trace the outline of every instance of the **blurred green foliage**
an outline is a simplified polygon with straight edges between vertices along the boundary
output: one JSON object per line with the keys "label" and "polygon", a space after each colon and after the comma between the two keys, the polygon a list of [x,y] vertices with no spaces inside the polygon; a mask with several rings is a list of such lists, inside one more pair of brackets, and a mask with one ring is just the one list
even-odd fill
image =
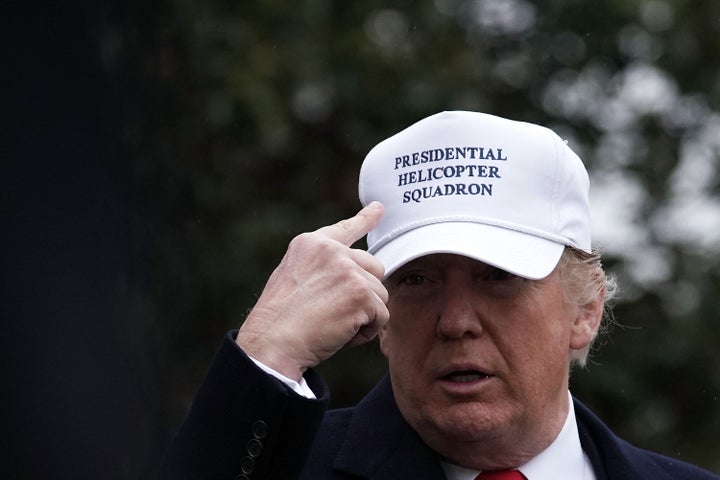
{"label": "blurred green foliage", "polygon": [[[595,1],[464,0],[335,2],[320,0],[246,2],[167,0],[135,6],[136,27],[108,34],[107,55],[124,55],[131,60],[145,96],[142,108],[128,105],[127,137],[137,154],[137,170],[154,217],[154,287],[146,306],[147,322],[158,327],[168,429],[177,426],[223,333],[239,325],[293,236],[353,214],[359,206],[356,189],[358,169],[366,152],[379,141],[427,115],[446,109],[471,109],[544,124],[556,129],[586,161],[596,186],[598,240],[606,252],[606,267],[618,275],[624,294],[615,310],[618,323],[585,370],[573,372],[572,390],[628,441],[720,471],[720,369],[717,358],[720,335],[717,295],[720,290],[720,132],[718,110],[720,106],[720,3],[710,0],[619,0]],[[351,404],[383,374],[384,362],[376,345],[342,352],[320,369],[331,384],[335,405]]]}

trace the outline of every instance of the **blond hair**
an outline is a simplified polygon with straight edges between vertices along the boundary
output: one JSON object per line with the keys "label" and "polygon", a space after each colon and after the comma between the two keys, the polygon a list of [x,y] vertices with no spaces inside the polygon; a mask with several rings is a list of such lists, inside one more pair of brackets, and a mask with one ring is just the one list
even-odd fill
{"label": "blond hair", "polygon": [[591,253],[572,247],[566,247],[557,266],[564,292],[566,302],[580,306],[586,305],[604,296],[603,315],[600,327],[593,341],[585,348],[571,351],[571,365],[585,366],[591,349],[598,337],[607,332],[614,323],[612,311],[612,305],[618,294],[617,279],[612,275],[607,275],[602,267],[600,251],[594,249]]}

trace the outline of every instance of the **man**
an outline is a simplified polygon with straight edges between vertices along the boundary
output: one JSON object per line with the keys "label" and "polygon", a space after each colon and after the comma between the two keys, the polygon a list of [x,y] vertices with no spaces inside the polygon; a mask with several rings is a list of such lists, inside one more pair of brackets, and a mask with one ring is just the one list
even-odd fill
{"label": "man", "polygon": [[[567,391],[571,363],[583,363],[601,324],[605,303],[615,292],[591,246],[588,206],[588,177],[582,162],[558,136],[544,127],[471,112],[444,112],[422,120],[376,146],[365,159],[360,174],[360,198],[365,207],[354,217],[295,238],[240,330],[227,336],[168,455],[165,473],[168,478],[305,479],[529,479],[704,479],[719,478],[694,467],[633,447],[619,439]],[[312,369],[344,346],[366,342],[378,335],[390,372],[355,408],[326,412],[328,389]],[[367,234],[368,252],[349,247]]]}

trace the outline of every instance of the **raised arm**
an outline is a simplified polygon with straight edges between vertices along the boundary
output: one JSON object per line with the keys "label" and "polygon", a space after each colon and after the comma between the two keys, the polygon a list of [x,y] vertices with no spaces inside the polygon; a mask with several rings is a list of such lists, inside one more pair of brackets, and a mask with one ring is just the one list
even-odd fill
{"label": "raised arm", "polygon": [[282,261],[270,277],[259,299],[240,329],[235,342],[249,355],[293,380],[299,380],[305,370],[321,363],[347,344],[359,344],[373,339],[390,316],[386,307],[388,294],[381,282],[384,267],[366,251],[351,248],[352,244],[364,236],[378,223],[383,211],[382,205],[376,202],[370,204],[352,217],[309,233],[302,234],[293,239]]}
{"label": "raised arm", "polygon": [[382,205],[373,202],[355,216],[310,233],[301,234],[292,241],[284,258],[269,279],[260,297],[233,341],[231,333],[223,341],[195,397],[190,411],[166,454],[162,479],[228,478],[273,480],[298,478],[323,417],[328,397],[327,388],[316,373],[305,375],[318,399],[308,399],[294,393],[278,380],[260,370],[247,355],[297,382],[307,369],[327,359],[346,344],[360,344],[373,338],[388,319],[387,292],[381,282],[384,267],[365,251],[352,249],[351,245],[376,225],[384,211]]}

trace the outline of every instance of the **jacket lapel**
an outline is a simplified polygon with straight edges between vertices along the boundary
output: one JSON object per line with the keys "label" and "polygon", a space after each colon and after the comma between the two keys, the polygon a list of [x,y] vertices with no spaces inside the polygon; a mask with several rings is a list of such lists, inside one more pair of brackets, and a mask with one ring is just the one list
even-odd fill
{"label": "jacket lapel", "polygon": [[438,456],[421,439],[403,418],[395,402],[389,379],[387,375],[356,407],[349,425],[346,437],[334,463],[335,469],[373,480],[396,480],[400,478],[418,480],[439,480],[445,478]]}

